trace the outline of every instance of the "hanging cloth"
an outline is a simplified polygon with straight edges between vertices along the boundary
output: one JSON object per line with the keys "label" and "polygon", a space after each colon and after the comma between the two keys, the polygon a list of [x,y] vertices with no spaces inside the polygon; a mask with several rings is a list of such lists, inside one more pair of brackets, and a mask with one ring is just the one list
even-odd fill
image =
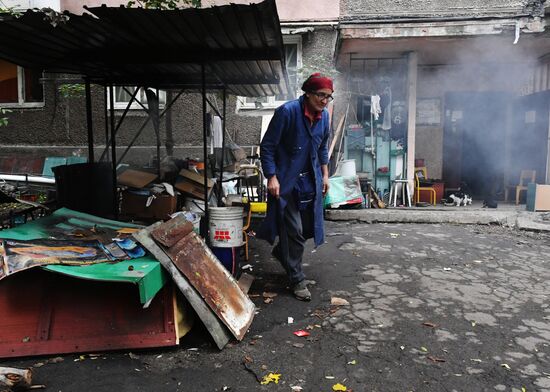
{"label": "hanging cloth", "polygon": [[212,116],[211,127],[212,142],[213,148],[222,148],[222,142],[223,138],[222,125],[221,118],[218,116]]}
{"label": "hanging cloth", "polygon": [[380,102],[380,96],[376,95],[372,96],[371,97],[371,114],[373,115],[374,119],[374,120],[378,120],[381,113],[382,112]]}
{"label": "hanging cloth", "polygon": [[392,95],[391,88],[392,87],[388,86],[384,89],[383,95],[385,96],[386,105],[384,109],[383,116],[383,120],[382,127],[380,127],[384,130],[390,130],[392,126],[391,110],[392,102]]}

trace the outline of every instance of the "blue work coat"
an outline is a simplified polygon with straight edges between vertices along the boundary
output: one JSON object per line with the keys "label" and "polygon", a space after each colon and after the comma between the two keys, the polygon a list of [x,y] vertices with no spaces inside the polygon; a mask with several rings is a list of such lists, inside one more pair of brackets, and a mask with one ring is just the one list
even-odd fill
{"label": "blue work coat", "polygon": [[324,243],[323,204],[323,197],[322,190],[323,186],[321,166],[328,164],[329,117],[327,109],[322,112],[321,119],[317,120],[311,125],[310,121],[304,114],[304,95],[296,100],[290,101],[277,108],[260,145],[262,169],[266,178],[276,175],[280,185],[280,199],[268,195],[267,215],[258,232],[258,237],[266,240],[273,244],[279,232],[278,224],[283,221],[284,211],[289,199],[294,196],[294,191],[300,173],[306,168],[311,168],[314,174],[315,188],[315,196],[313,206],[313,236],[316,247]]}

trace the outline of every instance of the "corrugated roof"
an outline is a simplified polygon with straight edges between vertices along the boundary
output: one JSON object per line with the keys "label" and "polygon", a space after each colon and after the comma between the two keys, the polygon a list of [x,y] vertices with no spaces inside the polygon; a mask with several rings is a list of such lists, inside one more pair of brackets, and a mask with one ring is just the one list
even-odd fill
{"label": "corrugated roof", "polygon": [[275,0],[267,0],[261,3],[246,5],[233,4],[202,9],[160,10],[104,6],[86,9],[92,14],[76,15],[66,12],[67,20],[54,27],[46,13],[30,10],[18,18],[6,15],[0,15],[0,58],[25,67],[41,69],[54,73],[80,74],[89,77],[93,84],[138,85],[161,88],[201,88],[201,64],[205,64],[208,88],[220,88],[225,85],[231,93],[244,96],[259,96],[285,94],[288,88],[288,80],[285,67],[283,44]]}

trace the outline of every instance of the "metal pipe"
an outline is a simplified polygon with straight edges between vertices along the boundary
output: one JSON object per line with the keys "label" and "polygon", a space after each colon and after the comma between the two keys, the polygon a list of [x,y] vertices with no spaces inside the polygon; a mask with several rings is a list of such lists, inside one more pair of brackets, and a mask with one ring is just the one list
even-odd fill
{"label": "metal pipe", "polygon": [[224,86],[223,91],[223,107],[222,130],[222,146],[221,155],[220,174],[218,188],[218,206],[222,206],[222,192],[223,170],[224,166],[225,144],[226,120],[226,89]]}
{"label": "metal pipe", "polygon": [[113,190],[112,188],[113,196],[113,211],[115,218],[118,218],[118,209],[117,186],[117,176],[116,169],[117,165],[116,154],[115,126],[115,120],[114,97],[114,88],[112,84],[109,86],[110,100],[111,103],[110,108],[110,118],[111,134],[112,172],[113,177],[112,181]]}
{"label": "metal pipe", "polygon": [[[136,133],[136,134],[130,143],[126,148],[126,149],[122,154],[118,162],[117,161],[117,165],[121,163],[123,159],[126,155],[137,139],[145,127],[148,123],[150,119],[149,115],[140,128]],[[158,118],[162,118],[164,115],[171,107],[174,103],[184,91],[183,88],[169,104],[168,104]]]}
{"label": "metal pipe", "polygon": [[203,131],[203,150],[204,172],[204,201],[205,221],[205,225],[203,225],[203,231],[201,234],[204,238],[208,246],[210,242],[208,234],[209,220],[208,195],[208,180],[207,149],[207,118],[206,107],[207,103],[206,98],[206,84],[205,65],[201,63],[202,101],[202,109]]}
{"label": "metal pipe", "polygon": [[91,89],[90,82],[88,78],[86,78],[85,83],[85,88],[86,110],[86,114],[88,137],[88,163],[94,163],[94,150],[93,131],[92,112],[91,93]]}
{"label": "metal pipe", "polygon": [[[114,134],[115,136],[123,122],[130,108],[132,103],[135,99],[135,97],[140,88],[138,85],[135,90],[130,99],[115,129]],[[112,143],[111,139],[106,143],[106,147],[102,154],[99,161],[103,161],[108,150],[108,145]],[[114,102],[112,102],[111,106],[114,106]]]}
{"label": "metal pipe", "polygon": [[106,154],[109,148],[109,127],[108,106],[108,95],[107,90],[108,86],[106,84],[104,87],[104,116],[105,136],[105,152]]}
{"label": "metal pipe", "polygon": [[20,181],[40,183],[47,184],[55,184],[55,180],[54,178],[50,178],[37,176],[19,175],[7,174],[0,174],[0,178],[1,180],[10,181]]}

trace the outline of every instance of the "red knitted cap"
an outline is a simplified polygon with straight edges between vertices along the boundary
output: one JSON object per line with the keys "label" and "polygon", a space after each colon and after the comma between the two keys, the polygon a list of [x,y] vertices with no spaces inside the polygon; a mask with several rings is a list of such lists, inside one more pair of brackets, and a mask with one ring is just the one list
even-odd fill
{"label": "red knitted cap", "polygon": [[302,86],[302,90],[306,92],[311,92],[326,88],[334,91],[333,86],[333,82],[331,78],[323,76],[319,73],[314,73],[308,77],[304,82]]}

